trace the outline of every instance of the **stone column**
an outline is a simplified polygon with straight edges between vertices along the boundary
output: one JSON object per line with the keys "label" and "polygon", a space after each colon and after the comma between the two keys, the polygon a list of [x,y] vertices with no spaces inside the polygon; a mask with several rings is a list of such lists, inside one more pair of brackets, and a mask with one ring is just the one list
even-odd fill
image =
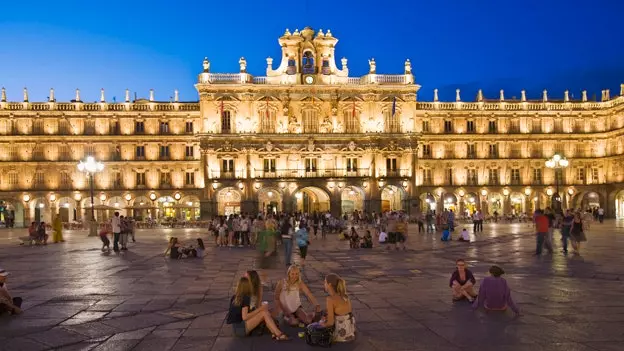
{"label": "stone column", "polygon": [[31,214],[30,207],[28,202],[27,202],[23,204],[23,224],[26,229],[29,225],[30,227],[31,218]]}
{"label": "stone column", "polygon": [[[81,206],[80,201],[76,201],[77,204],[75,208],[76,212],[76,221],[80,222],[82,219],[82,210]],[[73,214],[71,214],[70,217],[73,217]]]}
{"label": "stone column", "polygon": [[504,194],[503,197],[503,213],[500,215],[506,215],[511,213],[511,202],[510,195],[505,196]]}
{"label": "stone column", "polygon": [[365,207],[368,212],[372,214],[374,211],[376,214],[380,214],[382,209],[381,202],[381,192],[379,188],[378,182],[374,176],[368,177],[368,186],[370,197],[369,195],[365,201]]}

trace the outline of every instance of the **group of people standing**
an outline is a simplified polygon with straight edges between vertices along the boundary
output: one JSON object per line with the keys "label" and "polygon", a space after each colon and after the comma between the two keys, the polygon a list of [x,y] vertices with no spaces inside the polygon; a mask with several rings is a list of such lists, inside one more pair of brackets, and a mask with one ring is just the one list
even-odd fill
{"label": "group of people standing", "polygon": [[553,234],[555,229],[559,229],[561,233],[562,251],[564,254],[568,254],[568,242],[570,241],[575,255],[580,255],[581,243],[587,241],[585,232],[587,224],[584,221],[580,212],[573,212],[570,208],[563,213],[557,213],[549,208],[545,210],[538,209],[535,213],[534,220],[536,231],[536,250],[535,254],[538,256],[542,254],[544,246],[551,255],[553,252]]}

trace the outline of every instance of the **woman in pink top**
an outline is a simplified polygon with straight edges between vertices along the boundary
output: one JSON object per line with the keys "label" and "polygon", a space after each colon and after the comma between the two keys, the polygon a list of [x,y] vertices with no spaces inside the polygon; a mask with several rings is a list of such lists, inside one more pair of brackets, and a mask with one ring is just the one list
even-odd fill
{"label": "woman in pink top", "polygon": [[513,301],[511,296],[511,292],[505,279],[500,277],[505,273],[503,269],[495,265],[489,268],[490,276],[483,279],[480,285],[478,297],[477,298],[473,305],[473,309],[477,309],[483,306],[486,310],[505,311],[509,306],[515,314],[520,314],[519,310]]}

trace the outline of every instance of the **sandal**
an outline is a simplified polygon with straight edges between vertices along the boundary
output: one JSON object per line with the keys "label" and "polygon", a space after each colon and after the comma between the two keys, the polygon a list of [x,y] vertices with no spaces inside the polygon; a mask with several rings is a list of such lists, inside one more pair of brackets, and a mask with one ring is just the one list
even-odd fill
{"label": "sandal", "polygon": [[273,340],[278,341],[286,341],[290,340],[286,334],[282,333],[278,335],[273,334],[272,337]]}

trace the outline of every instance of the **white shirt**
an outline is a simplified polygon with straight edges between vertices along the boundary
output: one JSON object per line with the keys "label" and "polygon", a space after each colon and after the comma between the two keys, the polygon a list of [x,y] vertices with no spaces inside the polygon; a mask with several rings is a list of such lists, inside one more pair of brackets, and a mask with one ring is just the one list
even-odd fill
{"label": "white shirt", "polygon": [[379,235],[379,242],[381,243],[385,243],[387,239],[387,233],[383,232],[382,231]]}
{"label": "white shirt", "polygon": [[461,235],[462,239],[468,241],[470,241],[470,236],[468,231],[466,230],[462,230]]}
{"label": "white shirt", "polygon": [[120,217],[116,216],[113,216],[111,220],[112,229],[113,233],[119,233],[121,232],[121,228]]}

